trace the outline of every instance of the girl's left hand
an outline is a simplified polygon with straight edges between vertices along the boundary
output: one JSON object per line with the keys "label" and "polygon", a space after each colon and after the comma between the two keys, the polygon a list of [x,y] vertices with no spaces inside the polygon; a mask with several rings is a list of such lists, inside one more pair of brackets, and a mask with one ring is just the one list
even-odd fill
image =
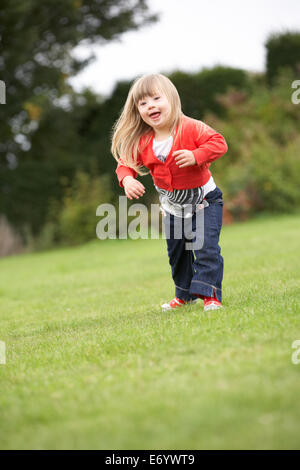
{"label": "girl's left hand", "polygon": [[176,162],[177,166],[178,164],[180,169],[181,168],[196,165],[196,161],[192,151],[184,149],[180,150],[173,152],[173,156],[176,155],[177,155],[175,158]]}

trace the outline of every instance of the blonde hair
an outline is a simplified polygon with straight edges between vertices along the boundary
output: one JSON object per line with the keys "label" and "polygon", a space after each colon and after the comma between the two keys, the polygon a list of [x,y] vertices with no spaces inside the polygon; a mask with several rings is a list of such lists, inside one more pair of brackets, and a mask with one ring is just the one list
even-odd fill
{"label": "blonde hair", "polygon": [[132,168],[140,175],[144,175],[150,173],[141,170],[142,165],[138,165],[138,153],[142,153],[143,149],[139,148],[139,141],[142,135],[149,135],[149,139],[146,139],[145,146],[148,144],[154,129],[143,121],[138,110],[138,101],[148,96],[153,96],[158,92],[164,93],[170,105],[170,133],[174,136],[177,126],[179,126],[179,131],[177,135],[181,134],[181,118],[182,114],[180,97],[174,84],[165,76],[161,74],[149,74],[136,79],[133,83],[129,91],[128,96],[120,116],[113,127],[111,151],[113,156],[118,162],[121,157],[123,164]]}

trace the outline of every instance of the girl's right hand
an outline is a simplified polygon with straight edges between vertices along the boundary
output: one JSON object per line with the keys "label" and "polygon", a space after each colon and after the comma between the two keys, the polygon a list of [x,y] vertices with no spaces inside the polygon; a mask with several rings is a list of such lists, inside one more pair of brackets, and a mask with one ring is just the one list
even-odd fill
{"label": "girl's right hand", "polygon": [[124,188],[126,196],[130,199],[134,198],[133,197],[137,199],[141,196],[143,196],[145,192],[145,188],[142,183],[141,183],[131,176],[126,176],[122,181]]}

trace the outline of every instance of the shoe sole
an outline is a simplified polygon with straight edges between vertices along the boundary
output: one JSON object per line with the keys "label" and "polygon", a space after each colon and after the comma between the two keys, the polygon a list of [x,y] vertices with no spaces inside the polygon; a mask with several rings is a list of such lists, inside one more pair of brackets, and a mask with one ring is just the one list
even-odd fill
{"label": "shoe sole", "polygon": [[215,305],[209,305],[211,306],[204,307],[204,311],[216,310],[219,309],[223,308],[223,306]]}
{"label": "shoe sole", "polygon": [[198,299],[194,299],[196,300],[193,300],[185,304],[179,305],[181,306],[177,305],[179,306],[172,308],[173,307],[169,307],[169,304],[165,304],[161,305],[162,310],[163,312],[171,310],[175,310],[184,306],[194,304],[198,301]]}

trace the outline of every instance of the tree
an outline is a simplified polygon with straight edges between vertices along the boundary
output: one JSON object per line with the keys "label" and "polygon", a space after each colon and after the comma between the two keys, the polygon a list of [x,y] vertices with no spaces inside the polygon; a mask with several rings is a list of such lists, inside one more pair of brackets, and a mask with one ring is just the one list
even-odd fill
{"label": "tree", "polygon": [[0,105],[1,132],[0,141],[0,168],[16,165],[21,143],[29,145],[30,135],[33,129],[29,125],[31,121],[38,122],[46,99],[53,101],[71,89],[65,83],[67,78],[77,73],[95,58],[92,54],[85,60],[74,59],[71,54],[73,48],[80,44],[103,43],[117,38],[124,32],[138,28],[157,19],[157,15],[150,14],[145,0],[65,0],[61,3],[54,0],[27,0],[2,0],[0,14],[0,78],[6,85],[6,105]]}
{"label": "tree", "polygon": [[295,78],[299,78],[300,72],[300,32],[287,32],[282,34],[274,33],[267,39],[265,46],[267,50],[266,67],[267,68],[266,72],[268,84],[273,85],[277,76],[278,76],[281,68],[289,68],[293,71]]}
{"label": "tree", "polygon": [[188,115],[195,118],[201,119],[208,111],[213,112],[219,115],[224,113],[226,110],[218,100],[218,95],[223,95],[229,88],[248,92],[250,89],[250,82],[247,71],[235,68],[223,66],[215,66],[210,69],[204,68],[200,71],[192,74],[179,71],[172,73],[169,77],[175,85],[181,98],[183,112]]}

